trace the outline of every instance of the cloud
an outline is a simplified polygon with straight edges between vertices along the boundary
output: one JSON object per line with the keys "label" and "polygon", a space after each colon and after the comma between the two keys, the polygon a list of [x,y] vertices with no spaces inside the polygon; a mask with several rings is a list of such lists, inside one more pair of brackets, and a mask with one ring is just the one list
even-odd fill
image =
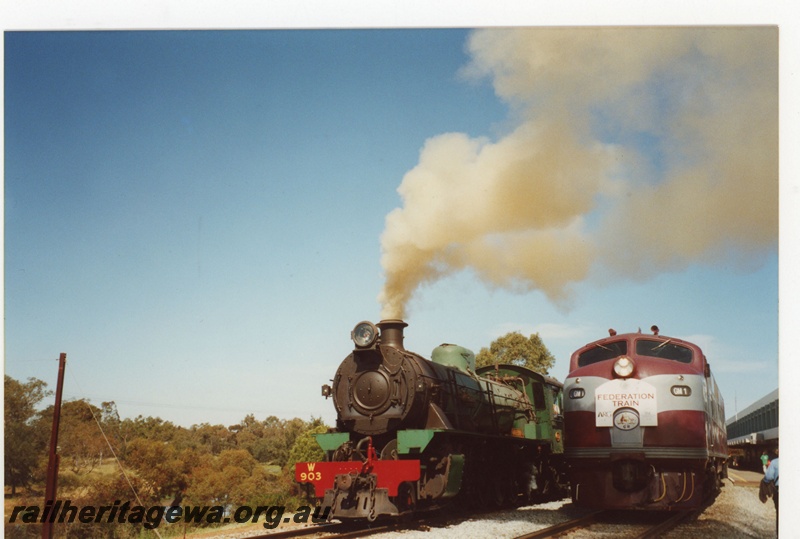
{"label": "cloud", "polygon": [[488,285],[519,292],[542,290],[555,304],[568,309],[572,296],[571,285],[591,277],[645,279],[664,271],[678,271],[692,264],[736,263],[745,269],[756,267],[762,254],[776,249],[778,228],[777,29],[765,27],[709,28],[661,28],[556,28],[480,30],[472,34],[467,45],[472,59],[462,72],[465,77],[490,77],[498,96],[510,104],[517,120],[513,128],[497,141],[450,132],[429,139],[421,150],[419,163],[405,175],[398,189],[404,205],[389,214],[381,240],[385,285],[380,296],[384,318],[405,318],[407,304],[418,287],[469,267]]}
{"label": "cloud", "polygon": [[682,339],[694,343],[702,349],[715,375],[720,374],[758,372],[763,372],[770,368],[771,362],[767,360],[747,357],[743,358],[740,350],[721,342],[712,335],[702,334],[697,334],[679,337]]}

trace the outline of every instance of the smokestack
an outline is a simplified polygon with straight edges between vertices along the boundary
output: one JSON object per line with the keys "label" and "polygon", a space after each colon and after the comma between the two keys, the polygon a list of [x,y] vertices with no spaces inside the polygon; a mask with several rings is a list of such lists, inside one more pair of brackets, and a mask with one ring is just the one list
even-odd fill
{"label": "smokestack", "polygon": [[403,334],[403,328],[407,327],[408,324],[402,320],[398,319],[386,319],[376,324],[381,331],[381,343],[385,345],[391,346],[399,350],[405,350],[403,344],[404,335]]}

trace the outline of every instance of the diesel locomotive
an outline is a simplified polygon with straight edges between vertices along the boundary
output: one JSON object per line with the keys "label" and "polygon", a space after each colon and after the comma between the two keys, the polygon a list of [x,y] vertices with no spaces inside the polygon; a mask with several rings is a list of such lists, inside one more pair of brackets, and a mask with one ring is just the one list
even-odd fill
{"label": "diesel locomotive", "polygon": [[323,462],[297,463],[294,477],[323,508],[330,507],[329,519],[375,519],[381,516],[397,516],[461,501],[481,507],[508,506],[562,496],[567,491],[563,447],[562,384],[554,379],[516,365],[499,365],[476,368],[474,353],[460,345],[442,344],[433,350],[430,360],[403,348],[405,321],[385,320],[376,324],[361,321],[350,334],[355,347],[340,365],[330,385],[322,386],[322,396],[332,397],[337,416],[335,429],[316,438],[326,457]]}
{"label": "diesel locomotive", "polygon": [[587,344],[572,354],[569,374],[564,384],[565,412],[565,454],[569,465],[572,500],[578,504],[603,509],[634,509],[679,510],[695,508],[714,499],[727,475],[727,445],[723,401],[706,357],[697,344],[661,335],[655,325],[651,334],[636,333],[618,334],[611,329],[608,337]]}

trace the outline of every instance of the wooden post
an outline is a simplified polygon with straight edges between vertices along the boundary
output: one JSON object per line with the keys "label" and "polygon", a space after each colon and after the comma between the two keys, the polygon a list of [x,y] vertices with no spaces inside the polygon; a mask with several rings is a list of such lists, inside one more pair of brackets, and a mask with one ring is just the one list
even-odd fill
{"label": "wooden post", "polygon": [[[45,508],[51,507],[50,511],[56,511],[54,506],[56,498],[58,470],[60,458],[58,454],[58,434],[59,430],[63,383],[66,360],[66,353],[61,353],[59,359],[59,366],[52,426],[50,441],[49,459],[47,471],[45,494]],[[42,539],[53,539],[53,528],[57,515],[53,514],[48,516],[43,524],[42,531]]]}

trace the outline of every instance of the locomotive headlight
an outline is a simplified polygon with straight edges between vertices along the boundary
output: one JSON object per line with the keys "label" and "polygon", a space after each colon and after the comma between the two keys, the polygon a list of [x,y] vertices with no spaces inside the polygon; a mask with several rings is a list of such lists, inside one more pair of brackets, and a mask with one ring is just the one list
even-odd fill
{"label": "locomotive headlight", "polygon": [[631,359],[623,356],[616,360],[614,364],[614,371],[616,375],[622,378],[628,377],[633,373],[634,369],[634,365]]}
{"label": "locomotive headlight", "polygon": [[367,348],[371,346],[376,342],[378,335],[378,330],[376,326],[370,322],[364,321],[357,324],[351,333],[351,337],[357,348]]}

